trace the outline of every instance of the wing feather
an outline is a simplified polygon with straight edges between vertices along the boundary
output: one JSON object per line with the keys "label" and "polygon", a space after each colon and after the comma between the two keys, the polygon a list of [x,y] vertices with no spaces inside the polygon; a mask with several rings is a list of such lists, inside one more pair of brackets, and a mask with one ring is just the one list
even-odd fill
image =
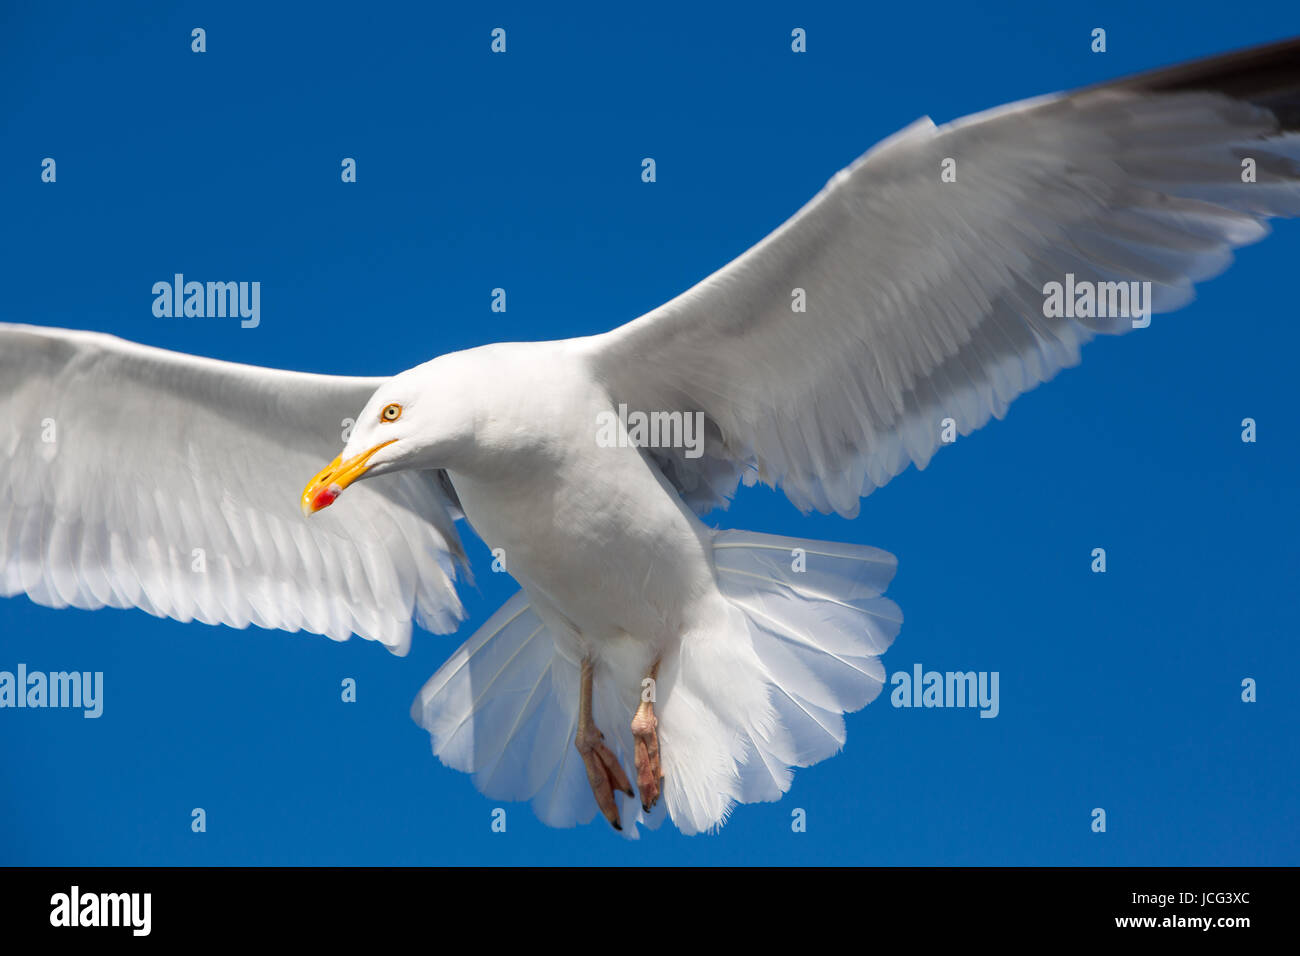
{"label": "wing feather", "polygon": [[[1292,40],[1070,93],[1029,99],[938,127],[925,118],[878,145],[836,177],[808,205],[739,258],[655,311],[586,343],[593,373],[616,402],[635,410],[702,412],[708,440],[702,457],[686,458],[684,450],[656,449],[654,457],[691,506],[702,512],[726,503],[741,480],[779,485],[800,509],[856,515],[860,499],[913,463],[923,469],[942,443],[942,422],[951,417],[962,435],[1004,415],[1012,399],[1079,361],[1079,348],[1095,334],[1119,334],[1133,328],[1132,316],[1058,317],[1044,314],[1045,285],[1050,282],[1150,282],[1152,312],[1169,312],[1192,301],[1195,283],[1220,274],[1232,262],[1232,249],[1266,236],[1268,217],[1300,215],[1300,40]],[[955,162],[956,182],[942,182],[939,174],[947,160]],[[1242,163],[1255,160],[1256,181],[1243,182]],[[792,311],[795,289],[805,292],[806,312]]]}
{"label": "wing feather", "polygon": [[297,509],[301,486],[340,448],[342,419],[356,414],[382,380],[304,374],[225,363],[144,347],[101,334],[0,323],[0,595],[23,594],[52,607],[132,607],[184,621],[311,631],[342,641],[355,633],[403,654],[409,646],[412,618],[437,633],[453,631],[464,614],[453,584],[464,554],[455,528],[445,475],[409,471],[361,482],[333,507],[306,520]]}

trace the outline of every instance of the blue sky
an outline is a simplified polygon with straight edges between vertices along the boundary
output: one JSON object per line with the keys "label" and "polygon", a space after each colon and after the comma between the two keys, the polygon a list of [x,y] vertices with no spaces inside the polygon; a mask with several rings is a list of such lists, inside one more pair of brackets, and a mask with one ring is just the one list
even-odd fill
{"label": "blue sky", "polygon": [[[1089,345],[1082,366],[1017,401],[1007,416],[866,500],[858,520],[801,515],[777,493],[753,489],[709,521],[727,527],[880,545],[901,561],[891,593],[906,617],[885,668],[998,671],[1001,711],[893,709],[886,695],[850,719],[846,751],[797,775],[784,801],[740,808],[717,836],[684,838],[668,827],[628,844],[601,822],[569,832],[544,828],[523,804],[509,804],[507,833],[490,832],[491,803],[435,759],[407,707],[427,677],[515,588],[470,535],[478,582],[463,592],[471,616],[459,636],[418,635],[406,659],[367,642],[163,622],[136,611],[49,611],[21,598],[0,601],[0,669],[104,671],[104,716],[86,721],[76,711],[0,710],[0,863],[47,864],[746,864],[1296,864],[1298,853],[1296,581],[1300,566],[1294,430],[1298,224],[1283,223],[1189,306],[1139,334]],[[935,4],[676,4],[573,10],[315,4],[294,13],[269,4],[7,4],[0,36],[2,319],[108,331],[150,344],[238,361],[334,373],[390,374],[440,353],[495,340],[555,338],[601,331],[655,307],[758,241],[874,142],[925,113],[940,122],[1012,100],[1300,33],[1300,7],[1264,1],[1243,12],[1205,3]],[[150,287],[174,274],[262,281],[262,323],[153,317]],[[508,53],[489,53],[489,31],[507,29]],[[1089,52],[1089,31],[1107,28],[1108,53]],[[807,29],[808,54],[790,53],[791,28]],[[357,158],[358,182],[340,183],[341,158]],[[489,311],[492,288],[508,289],[508,312]],[[207,29],[207,53],[190,52],[191,28]],[[40,183],[40,161],[56,158],[58,182]],[[1108,551],[1108,573],[1089,571],[1094,547]],[[1258,442],[1240,441],[1242,418],[1258,420]],[[192,808],[207,810],[207,833],[190,832]],[[357,679],[358,702],[339,701],[345,677]],[[1091,832],[1092,808],[1106,808],[1107,833]],[[645,156],[657,160],[657,183],[639,178]],[[807,833],[791,832],[792,809],[807,811]],[[1246,677],[1258,681],[1258,702],[1240,700]]]}

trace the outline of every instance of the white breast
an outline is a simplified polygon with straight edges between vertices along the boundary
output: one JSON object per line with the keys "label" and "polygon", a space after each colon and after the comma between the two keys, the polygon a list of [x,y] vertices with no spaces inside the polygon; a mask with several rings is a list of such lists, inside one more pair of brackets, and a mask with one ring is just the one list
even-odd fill
{"label": "white breast", "polygon": [[551,363],[544,379],[527,383],[538,399],[499,409],[489,426],[488,442],[516,441],[508,456],[487,455],[467,469],[449,471],[467,518],[490,548],[499,549],[507,571],[526,588],[540,612],[551,607],[589,643],[598,644],[626,636],[655,645],[678,638],[685,618],[700,600],[716,598],[707,531],[643,454],[633,447],[601,447],[597,442],[597,413],[611,406],[597,385],[582,379],[577,367]]}

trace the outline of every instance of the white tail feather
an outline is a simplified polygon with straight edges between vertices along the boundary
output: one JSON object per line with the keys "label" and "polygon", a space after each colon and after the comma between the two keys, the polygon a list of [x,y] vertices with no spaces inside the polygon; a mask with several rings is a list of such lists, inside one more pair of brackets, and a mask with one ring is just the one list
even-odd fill
{"label": "white tail feather", "polygon": [[[886,675],[879,659],[900,629],[901,613],[883,594],[897,566],[893,556],[879,549],[734,531],[714,533],[714,557],[718,588],[731,606],[725,634],[690,635],[661,662],[657,707],[664,776],[663,802],[647,815],[635,799],[622,800],[623,834],[635,838],[638,823],[654,828],[667,812],[683,833],[717,829],[736,804],[777,800],[790,788],[793,767],[807,766],[835,754],[845,743],[844,713],[861,709],[881,691]],[[509,600],[427,683],[413,705],[412,717],[431,734],[433,750],[446,765],[473,774],[476,787],[492,799],[530,800],[541,821],[560,828],[590,821],[598,811],[574,746],[579,678],[576,666],[556,652],[551,637],[521,592]],[[601,679],[598,669],[594,705],[596,721],[633,780],[631,722],[636,697],[625,700],[627,682]]]}

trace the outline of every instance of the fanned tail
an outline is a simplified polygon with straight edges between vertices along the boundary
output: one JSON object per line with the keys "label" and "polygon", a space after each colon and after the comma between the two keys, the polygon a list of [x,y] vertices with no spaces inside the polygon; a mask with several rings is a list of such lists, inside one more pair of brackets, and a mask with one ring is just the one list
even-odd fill
{"label": "fanned tail", "polygon": [[[886,679],[880,657],[898,633],[902,618],[898,607],[883,595],[897,567],[893,555],[875,548],[736,531],[714,532],[713,553],[719,591],[727,601],[725,624],[718,632],[687,635],[662,661],[656,701],[664,776],[663,800],[647,815],[635,799],[621,799],[623,834],[635,839],[638,823],[655,828],[667,813],[683,833],[707,832],[722,825],[735,804],[778,800],[791,787],[793,768],[808,766],[839,752],[847,739],[843,714],[861,709],[878,695]],[[551,636],[522,593],[516,594],[431,677],[413,704],[412,717],[431,734],[433,751],[447,766],[472,774],[477,789],[495,800],[528,800],[543,823],[561,828],[589,822],[598,811],[574,743],[579,681],[577,666],[557,652]],[[638,701],[639,677],[623,683],[597,671],[594,705],[596,722],[630,776],[634,777],[630,721]]]}
{"label": "fanned tail", "polygon": [[[549,826],[568,827],[589,822],[598,812],[581,760],[574,746],[579,690],[579,668],[556,651],[551,635],[528,602],[526,594],[520,591],[507,601],[426,683],[412,705],[411,718],[430,733],[433,753],[448,767],[471,774],[476,788],[489,798],[507,801],[530,801],[538,818]],[[616,681],[597,681],[594,697],[595,719],[624,766],[632,767],[631,721],[635,702],[622,701]],[[661,805],[646,815],[634,799],[622,801],[623,835],[636,839],[638,822],[655,828],[665,815]]]}
{"label": "fanned tail", "polygon": [[838,753],[847,739],[843,714],[861,709],[878,695],[886,679],[880,656],[890,646],[902,623],[900,608],[883,595],[896,569],[896,558],[881,549],[737,531],[714,532],[714,559],[719,589],[735,612],[724,640],[700,640],[683,647],[674,685],[668,689],[660,711],[666,799],[673,822],[685,833],[709,831],[721,825],[736,804],[777,800],[790,788],[794,767],[805,767]]}

